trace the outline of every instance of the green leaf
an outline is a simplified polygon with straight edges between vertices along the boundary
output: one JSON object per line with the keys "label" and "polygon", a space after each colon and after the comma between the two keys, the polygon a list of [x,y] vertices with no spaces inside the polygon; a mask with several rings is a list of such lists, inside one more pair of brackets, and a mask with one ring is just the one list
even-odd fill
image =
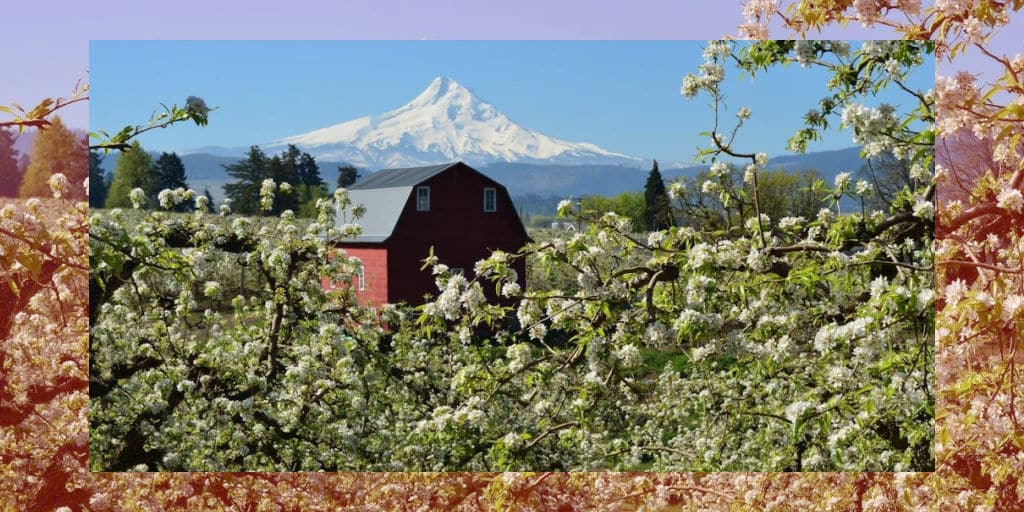
{"label": "green leaf", "polygon": [[41,261],[40,254],[33,252],[29,253],[23,253],[15,256],[15,260],[18,262],[30,272],[31,277],[35,280],[39,279],[41,272]]}
{"label": "green leaf", "polygon": [[49,111],[50,106],[55,102],[51,98],[47,98],[43,100],[27,114],[27,118],[36,119],[44,117]]}

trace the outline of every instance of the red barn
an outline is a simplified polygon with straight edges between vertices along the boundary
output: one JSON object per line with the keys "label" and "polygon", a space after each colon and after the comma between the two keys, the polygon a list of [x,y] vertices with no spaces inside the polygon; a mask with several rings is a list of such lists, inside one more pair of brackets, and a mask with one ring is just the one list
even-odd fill
{"label": "red barn", "polygon": [[[359,301],[368,305],[403,302],[420,305],[425,294],[438,295],[438,290],[430,270],[420,270],[432,246],[440,262],[472,279],[474,264],[499,249],[513,254],[530,241],[505,186],[461,162],[430,166],[381,170],[348,188],[351,202],[366,207],[364,216],[356,221],[362,228],[362,234],[357,239],[345,240],[337,245],[350,257],[358,258],[362,264],[362,273],[354,284]],[[519,259],[514,264],[520,286],[525,290],[525,262]],[[484,286],[484,290],[493,298],[493,286]],[[342,224],[349,215],[339,215],[337,223]]]}

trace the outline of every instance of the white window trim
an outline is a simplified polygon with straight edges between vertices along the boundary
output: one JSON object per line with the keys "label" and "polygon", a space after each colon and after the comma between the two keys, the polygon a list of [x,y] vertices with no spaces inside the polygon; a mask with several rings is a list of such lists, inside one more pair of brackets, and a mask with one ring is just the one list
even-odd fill
{"label": "white window trim", "polygon": [[[483,212],[497,212],[497,192],[496,188],[492,187],[485,187],[483,197]],[[493,199],[492,209],[488,209],[488,195],[489,191],[492,195]]]}
{"label": "white window trim", "polygon": [[[417,211],[430,211],[430,186],[417,186],[416,189],[416,207]],[[420,197],[420,190],[426,191],[425,196],[426,202],[425,207],[421,204]]]}
{"label": "white window trim", "polygon": [[366,289],[365,272],[365,268],[361,259],[354,257],[351,258],[357,261],[356,282],[357,290],[362,291]]}

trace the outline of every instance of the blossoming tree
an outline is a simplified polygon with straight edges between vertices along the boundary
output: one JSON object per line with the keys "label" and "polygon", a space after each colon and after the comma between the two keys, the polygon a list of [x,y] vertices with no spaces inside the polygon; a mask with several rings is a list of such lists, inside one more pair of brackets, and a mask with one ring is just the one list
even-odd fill
{"label": "blossoming tree", "polygon": [[[1015,510],[1021,505],[1022,443],[1017,403],[1022,395],[1020,362],[1021,274],[1020,267],[1021,233],[1019,220],[1024,201],[1021,192],[1024,169],[1021,141],[1024,54],[1005,55],[993,49],[992,42],[1014,37],[1011,17],[1024,6],[1022,2],[938,0],[929,6],[915,0],[892,2],[861,0],[850,2],[827,2],[754,0],[746,4],[747,23],[740,27],[741,34],[761,37],[773,23],[801,35],[838,23],[856,22],[868,27],[878,26],[909,39],[932,39],[943,70],[936,80],[937,197],[941,200],[936,217],[936,284],[938,291],[936,337],[937,418],[935,452],[937,470],[926,479],[918,480],[914,492],[934,491],[930,499],[935,509],[987,510]],[[892,485],[896,493],[909,492],[903,480]]]}
{"label": "blossoming tree", "polygon": [[[113,210],[90,219],[91,421],[90,465],[97,470],[427,470],[635,469],[685,470],[922,469],[931,468],[932,377],[931,206],[931,95],[907,89],[911,111],[864,107],[855,101],[902,82],[903,74],[930,56],[930,43],[869,43],[854,50],[840,43],[709,43],[700,72],[684,78],[683,96],[708,95],[720,115],[721,85],[730,62],[755,75],[789,61],[825,67],[832,74],[822,112],[790,144],[800,150],[838,116],[867,154],[888,151],[912,163],[919,187],[904,190],[891,211],[846,215],[825,206],[815,218],[777,222],[760,213],[757,179],[768,157],[733,147],[733,138],[751,112],[741,108],[734,127],[713,126],[703,157],[747,159],[742,181],[709,180],[709,187],[739,197],[749,196],[752,207],[727,235],[678,227],[637,235],[628,219],[611,214],[587,220],[588,230],[527,248],[519,254],[496,252],[463,277],[428,256],[423,265],[437,276],[437,298],[415,310],[385,307],[378,316],[354,303],[349,289],[323,292],[320,278],[349,281],[356,266],[340,252],[331,257],[333,241],[359,233],[356,218],[336,229],[333,215],[348,205],[344,189],[319,204],[319,218],[302,228],[288,211],[279,218],[213,217],[200,207],[194,215]],[[520,290],[510,261],[525,257],[575,273],[576,290]],[[229,253],[260,275],[260,286],[230,297],[209,269]],[[644,352],[682,350],[685,368],[643,366]],[[161,191],[158,200],[163,211],[194,198],[189,191]],[[265,212],[288,186],[267,180],[260,191]],[[857,193],[844,173],[831,188],[833,198]],[[509,300],[492,304],[485,301],[485,285]],[[141,189],[130,194],[137,208],[144,202]],[[575,205],[565,201],[559,213],[569,216]]]}

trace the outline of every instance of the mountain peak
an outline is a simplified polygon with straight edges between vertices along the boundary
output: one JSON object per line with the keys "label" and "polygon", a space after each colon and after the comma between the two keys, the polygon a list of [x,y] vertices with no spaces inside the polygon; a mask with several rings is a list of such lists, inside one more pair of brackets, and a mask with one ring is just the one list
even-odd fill
{"label": "mountain peak", "polygon": [[635,163],[640,160],[623,154],[611,152],[592,144],[563,141],[517,125],[492,105],[479,99],[468,89],[449,77],[438,76],[414,99],[400,108],[377,115],[364,117],[276,141],[268,147],[295,144],[319,158],[347,161],[362,167],[393,167],[426,165],[455,160],[478,164],[500,161],[558,161],[564,163],[590,163],[614,161]]}
{"label": "mountain peak", "polygon": [[434,78],[428,86],[427,90],[433,90],[438,91],[442,94],[450,87],[463,87],[452,78],[445,76],[439,76]]}
{"label": "mountain peak", "polygon": [[449,77],[440,76],[433,79],[430,83],[407,107],[421,107],[427,105],[442,103],[456,103],[468,106],[474,103],[482,103],[471,91]]}

